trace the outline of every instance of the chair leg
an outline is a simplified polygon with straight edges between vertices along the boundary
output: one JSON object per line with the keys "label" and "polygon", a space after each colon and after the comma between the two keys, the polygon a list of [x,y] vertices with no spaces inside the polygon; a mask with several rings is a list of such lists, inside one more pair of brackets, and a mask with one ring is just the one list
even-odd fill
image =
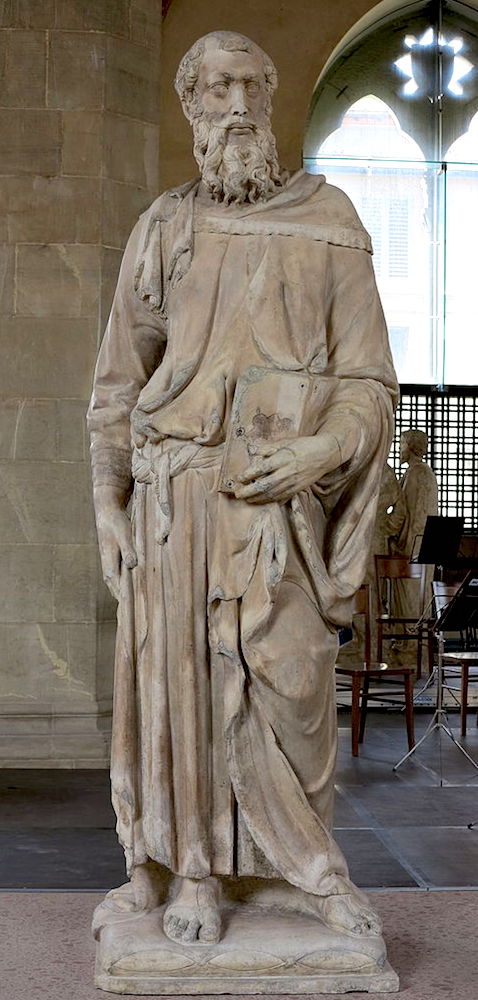
{"label": "chair leg", "polygon": [[405,706],[405,710],[408,744],[408,749],[410,750],[415,746],[414,729],[413,693],[413,676],[410,674],[404,676]]}
{"label": "chair leg", "polygon": [[468,691],[469,669],[468,664],[464,663],[462,664],[461,687],[461,736],[465,737],[467,729],[467,703]]}
{"label": "chair leg", "polygon": [[363,743],[366,722],[366,718],[368,706],[368,696],[370,680],[368,677],[364,677],[363,681],[360,714],[360,720],[359,743]]}
{"label": "chair leg", "polygon": [[360,703],[361,681],[361,677],[358,673],[352,677],[352,711],[351,728],[352,750],[352,756],[357,757],[359,753],[359,739],[360,717]]}
{"label": "chair leg", "polygon": [[381,623],[377,623],[377,658],[378,662],[383,662],[383,627]]}
{"label": "chair leg", "polygon": [[417,648],[417,663],[416,678],[417,680],[421,679],[422,669],[422,634],[421,629],[418,635]]}

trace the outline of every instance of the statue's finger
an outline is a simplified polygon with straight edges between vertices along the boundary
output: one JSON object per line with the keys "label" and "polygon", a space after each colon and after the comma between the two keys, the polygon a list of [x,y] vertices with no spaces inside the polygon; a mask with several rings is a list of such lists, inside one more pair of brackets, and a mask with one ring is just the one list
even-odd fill
{"label": "statue's finger", "polygon": [[248,483],[253,481],[266,474],[268,470],[265,462],[261,459],[254,459],[238,477],[239,481],[243,483]]}
{"label": "statue's finger", "polygon": [[241,486],[236,489],[236,497],[240,499],[250,499],[256,496],[258,499],[268,497],[269,492],[271,485],[275,485],[275,476],[277,476],[277,472],[273,472],[269,474],[257,477],[252,481]]}
{"label": "statue's finger", "polygon": [[137,557],[134,549],[130,530],[123,533],[119,543],[121,551],[121,556],[122,560],[128,569],[132,569],[137,566]]}

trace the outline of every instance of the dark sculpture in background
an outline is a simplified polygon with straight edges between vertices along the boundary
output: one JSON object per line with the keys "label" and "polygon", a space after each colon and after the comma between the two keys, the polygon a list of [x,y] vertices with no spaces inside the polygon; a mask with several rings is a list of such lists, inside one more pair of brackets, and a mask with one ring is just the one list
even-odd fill
{"label": "dark sculpture in background", "polygon": [[269,115],[277,74],[270,58],[253,42],[235,33],[217,32],[200,39],[181,61],[175,84],[192,131],[201,178],[161,195],[135,226],[126,249],[108,327],[99,356],[89,414],[98,534],[105,579],[119,601],[112,758],[112,789],[119,838],[125,850],[129,883],[109,893],[94,917],[99,940],[97,985],[116,992],[230,992],[233,972],[245,992],[396,990],[397,978],[387,965],[378,915],[349,878],[346,861],[332,835],[336,727],[334,677],[338,627],[349,623],[353,596],[365,572],[383,464],[389,448],[397,387],[372,266],[370,240],[347,197],[319,176],[286,173],[279,166]]}

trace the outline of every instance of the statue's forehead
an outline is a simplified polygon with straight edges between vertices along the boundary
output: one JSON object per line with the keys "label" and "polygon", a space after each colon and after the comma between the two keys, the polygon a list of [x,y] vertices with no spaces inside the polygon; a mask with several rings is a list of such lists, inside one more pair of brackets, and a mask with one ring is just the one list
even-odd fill
{"label": "statue's forehead", "polygon": [[199,81],[207,79],[212,76],[217,75],[231,76],[237,78],[252,76],[264,79],[263,61],[258,53],[238,50],[233,51],[223,50],[216,46],[206,49],[200,65],[199,74]]}

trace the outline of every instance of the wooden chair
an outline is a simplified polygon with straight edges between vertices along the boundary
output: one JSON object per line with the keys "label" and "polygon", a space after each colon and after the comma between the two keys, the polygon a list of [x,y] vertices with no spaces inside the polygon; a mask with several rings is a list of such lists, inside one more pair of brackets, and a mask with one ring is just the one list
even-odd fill
{"label": "wooden chair", "polygon": [[[409,750],[415,745],[414,734],[413,699],[413,675],[414,671],[412,667],[389,667],[386,662],[371,663],[371,597],[369,585],[364,584],[358,591],[354,600],[353,615],[364,615],[364,661],[356,666],[343,666],[338,664],[335,669],[337,677],[349,677],[352,684],[337,680],[337,690],[351,691],[352,703],[351,737],[352,741],[352,755],[358,757],[359,745],[363,741],[365,730],[368,701],[373,700],[395,705],[404,703],[397,701],[397,694],[404,697],[406,724]],[[393,690],[388,687],[388,683],[397,684],[397,679],[401,679],[402,686]],[[377,690],[372,692],[369,687],[371,681],[377,683]]]}
{"label": "wooden chair", "polygon": [[[460,692],[460,704],[461,736],[466,737],[467,727],[468,695],[469,683],[478,681],[478,649],[452,648],[457,643],[445,637],[443,659],[443,685],[445,689],[454,692]],[[461,583],[448,584],[440,581],[434,581],[432,586],[437,615],[456,593]],[[459,646],[465,647],[466,636],[460,632]],[[449,682],[456,679],[460,681],[459,687],[455,687]],[[478,727],[478,711],[477,709],[476,723]]]}
{"label": "wooden chair", "polygon": [[[395,616],[391,615],[391,588],[393,580],[420,580],[419,594],[421,607],[426,607],[426,578],[428,566],[425,564],[411,563],[408,557],[399,555],[394,556],[376,555],[375,560],[376,581],[378,598],[383,603],[383,596],[385,587],[387,591],[386,609],[377,618],[377,658],[380,662],[383,657],[383,642],[390,641],[417,642],[417,657],[416,678],[421,679],[422,649],[426,642],[428,653],[428,669],[430,675],[433,669],[434,655],[433,618],[426,618],[421,625],[417,624],[419,619]],[[407,631],[406,626],[416,626],[416,631]]]}

